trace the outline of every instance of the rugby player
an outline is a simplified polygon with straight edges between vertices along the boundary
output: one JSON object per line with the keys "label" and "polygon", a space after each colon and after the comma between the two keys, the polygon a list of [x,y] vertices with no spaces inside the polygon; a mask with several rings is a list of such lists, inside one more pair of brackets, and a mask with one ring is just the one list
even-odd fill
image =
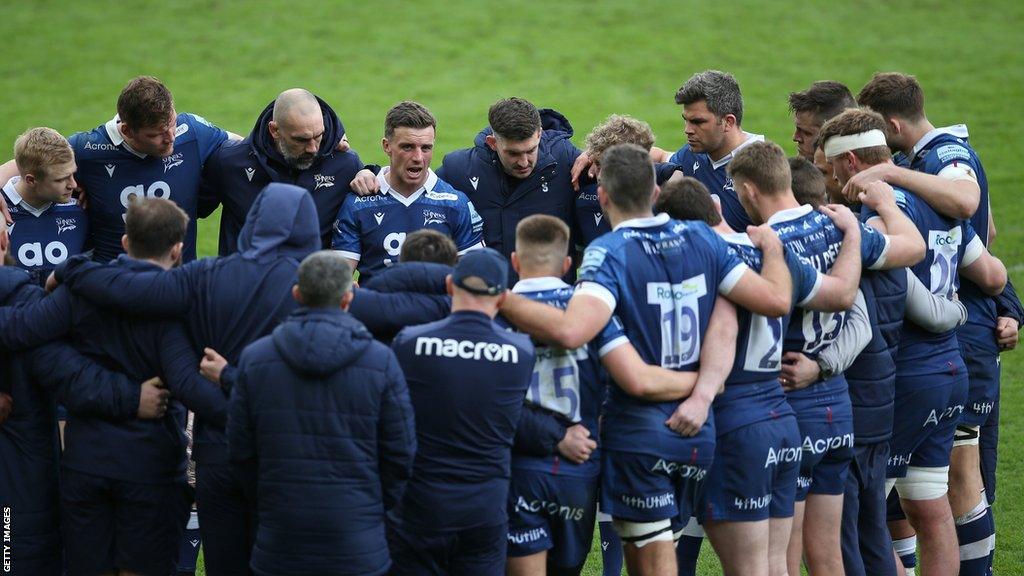
{"label": "rugby player", "polygon": [[429,168],[434,148],[436,120],[424,106],[407,100],[392,107],[386,115],[382,146],[391,161],[376,177],[381,193],[364,196],[348,195],[338,212],[334,230],[333,245],[359,271],[361,280],[365,281],[397,261],[407,234],[423,228],[438,229],[454,239],[460,255],[482,247],[482,221],[467,196],[442,179]]}
{"label": "rugby player", "polygon": [[812,83],[806,90],[790,93],[788,99],[790,111],[793,115],[795,128],[792,140],[797,144],[799,156],[813,162],[816,140],[821,127],[826,121],[849,108],[856,108],[857,104],[850,90],[843,84],[836,81],[826,80]]}

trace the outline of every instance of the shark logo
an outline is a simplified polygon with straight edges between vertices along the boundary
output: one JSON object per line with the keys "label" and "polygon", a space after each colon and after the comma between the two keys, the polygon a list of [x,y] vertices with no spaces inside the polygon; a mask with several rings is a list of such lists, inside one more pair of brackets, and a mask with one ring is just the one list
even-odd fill
{"label": "shark logo", "polygon": [[384,212],[376,212],[375,214],[374,212],[374,217],[378,225],[380,225],[381,224],[384,217]]}
{"label": "shark logo", "polygon": [[112,178],[114,171],[116,167],[114,164],[107,164],[106,163],[105,168],[108,173],[108,176]]}
{"label": "shark logo", "polygon": [[603,218],[603,213],[594,213],[595,226],[599,226]]}
{"label": "shark logo", "polygon": [[315,186],[314,190],[317,190],[321,188],[333,187],[335,184],[334,180],[335,176],[326,176],[322,174],[315,174],[314,177],[315,182]]}
{"label": "shark logo", "polygon": [[77,228],[77,223],[75,219],[71,218],[57,218],[56,221],[57,227],[57,231],[58,235],[64,232],[74,230]]}
{"label": "shark logo", "polygon": [[446,220],[445,214],[437,212],[430,210],[423,210],[424,221],[423,226],[426,226],[430,224],[444,224]]}
{"label": "shark logo", "polygon": [[184,160],[183,153],[177,153],[167,157],[163,158],[164,168],[165,173],[174,168],[182,164]]}
{"label": "shark logo", "polygon": [[250,167],[246,167],[248,168],[245,168],[245,173],[249,182],[251,182],[254,176],[255,172],[254,168]]}
{"label": "shark logo", "polygon": [[479,182],[479,177],[474,176],[470,178],[470,182],[474,190],[477,190]]}

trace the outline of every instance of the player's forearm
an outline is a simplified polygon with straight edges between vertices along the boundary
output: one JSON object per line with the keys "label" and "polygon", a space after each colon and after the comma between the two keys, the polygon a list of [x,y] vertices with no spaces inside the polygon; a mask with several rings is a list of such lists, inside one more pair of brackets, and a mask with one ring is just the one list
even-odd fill
{"label": "player's forearm", "polygon": [[851,309],[846,322],[835,341],[820,352],[819,363],[828,367],[833,374],[838,374],[846,370],[855,360],[871,341],[872,330],[865,300],[863,294],[858,290],[855,296],[855,301]]}
{"label": "player's forearm", "polygon": [[701,361],[696,383],[691,395],[710,402],[717,394],[721,392],[734,364],[738,326],[736,307],[720,296],[716,301],[701,348]]}
{"label": "player's forearm", "polygon": [[653,146],[650,151],[649,155],[652,161],[656,163],[668,162],[672,155],[669,151],[659,148],[661,147]]}
{"label": "player's forearm", "polygon": [[877,212],[884,225],[889,241],[889,246],[885,258],[883,269],[891,269],[901,267],[910,267],[919,262],[926,256],[926,246],[924,240],[913,222],[895,205],[880,206]]}
{"label": "player's forearm", "polygon": [[968,219],[977,211],[980,201],[980,189],[977,183],[970,180],[951,180],[938,176],[900,167],[893,167],[887,177],[887,182],[914,192],[936,211],[946,216],[958,219]]}
{"label": "player's forearm", "polygon": [[533,301],[516,294],[509,293],[501,309],[501,313],[518,328],[539,340],[569,349],[575,349],[587,343],[597,333],[587,334],[583,329],[583,322],[571,317],[568,310],[564,311],[555,307]]}
{"label": "player's forearm", "polygon": [[770,286],[769,292],[764,295],[763,308],[753,311],[759,314],[770,317],[780,317],[788,314],[791,308],[793,289],[791,276],[782,251],[763,252],[764,256],[761,275]]}
{"label": "player's forearm", "polygon": [[659,366],[649,365],[641,358],[632,345],[623,344],[602,355],[602,362],[612,379],[620,389],[632,396],[654,402],[681,400],[690,395],[697,380],[697,373],[692,371],[686,372],[669,370]]}
{"label": "player's forearm", "polygon": [[962,303],[932,294],[908,268],[907,273],[907,283],[905,317],[920,327],[935,333],[943,333],[953,329],[965,323],[967,319],[967,310]]}

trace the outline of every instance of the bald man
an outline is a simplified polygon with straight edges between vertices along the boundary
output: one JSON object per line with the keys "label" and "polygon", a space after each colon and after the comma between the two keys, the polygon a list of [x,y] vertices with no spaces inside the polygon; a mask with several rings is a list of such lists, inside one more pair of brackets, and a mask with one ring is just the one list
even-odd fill
{"label": "bald man", "polygon": [[263,110],[247,138],[223,146],[208,159],[204,167],[199,209],[200,217],[211,214],[219,204],[223,204],[219,242],[219,255],[227,255],[237,251],[237,239],[250,207],[258,194],[267,184],[274,182],[298,185],[309,191],[316,205],[323,247],[329,248],[333,221],[349,188],[349,183],[363,166],[358,155],[348,147],[342,122],[328,104],[307,90],[296,87],[283,92]]}

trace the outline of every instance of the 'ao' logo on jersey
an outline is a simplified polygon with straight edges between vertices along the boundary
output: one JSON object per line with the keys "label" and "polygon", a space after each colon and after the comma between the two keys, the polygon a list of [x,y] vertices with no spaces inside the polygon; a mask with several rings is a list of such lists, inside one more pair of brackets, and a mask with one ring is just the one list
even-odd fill
{"label": "'ao' logo on jersey", "polygon": [[[147,187],[143,184],[134,185],[125,187],[121,192],[120,199],[122,206],[126,209],[133,198],[139,196],[149,198],[156,198],[171,199],[171,192],[169,184],[163,181],[155,181]],[[126,220],[126,214],[122,214],[122,218]]]}
{"label": "'ao' logo on jersey", "polygon": [[69,254],[66,245],[58,241],[51,241],[44,248],[40,242],[28,243],[21,245],[18,250],[17,259],[23,266],[30,267],[39,267],[47,264],[56,265],[60,264],[66,260]]}
{"label": "'ao' logo on jersey", "polygon": [[436,212],[431,210],[423,209],[423,215],[424,219],[423,226],[426,226],[430,224],[436,224],[440,225],[446,223],[446,217],[444,213]]}
{"label": "'ao' logo on jersey", "polygon": [[417,338],[414,353],[419,356],[438,356],[450,358],[458,357],[465,359],[479,360],[483,359],[494,362],[511,363],[519,363],[518,349],[510,344],[501,344],[489,342],[475,342],[467,340],[443,339],[436,337],[428,337],[422,336]]}
{"label": "'ao' logo on jersey", "polygon": [[390,256],[395,257],[400,255],[401,248],[406,236],[406,232],[394,232],[388,234],[385,238],[383,244],[384,249]]}
{"label": "'ao' logo on jersey", "polygon": [[164,173],[182,164],[184,160],[183,153],[179,152],[163,158],[164,169]]}

